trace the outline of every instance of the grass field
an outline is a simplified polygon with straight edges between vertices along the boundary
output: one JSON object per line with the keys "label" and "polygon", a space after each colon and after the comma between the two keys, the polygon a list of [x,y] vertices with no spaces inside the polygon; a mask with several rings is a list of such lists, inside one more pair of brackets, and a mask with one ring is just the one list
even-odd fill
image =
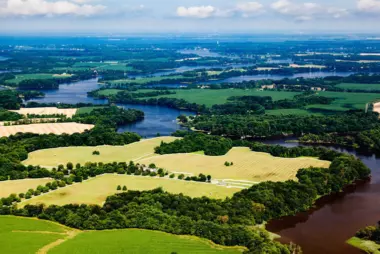
{"label": "grass field", "polygon": [[111,61],[109,62],[78,62],[76,63],[72,66],[74,69],[77,68],[91,69],[104,70],[124,71],[132,71],[133,69],[132,67],[128,66],[127,67],[127,63],[120,63],[116,61],[115,62]]}
{"label": "grass field", "polygon": [[19,110],[9,110],[15,112],[22,115],[32,114],[39,115],[45,115],[60,114],[68,116],[66,117],[71,117],[76,114],[77,110],[78,109],[72,108],[74,109],[59,109],[55,107],[45,107],[41,108],[22,108]]}
{"label": "grass field", "polygon": [[166,191],[177,194],[182,193],[185,195],[193,197],[199,197],[206,196],[212,198],[223,199],[227,197],[230,197],[237,192],[242,190],[238,188],[229,188],[209,183],[188,182],[188,181],[167,178],[154,178],[147,176],[136,176],[109,174],[105,174],[74,185],[59,189],[40,196],[34,197],[31,199],[23,201],[19,206],[42,203],[49,205],[63,205],[75,203],[78,204],[95,204],[102,205],[108,196],[113,195],[119,192],[116,189],[118,185],[123,186],[127,186],[128,190],[151,190],[155,188],[161,187]]}
{"label": "grass field", "polygon": [[[139,160],[138,162],[146,164],[155,163],[158,167],[162,167],[172,172],[186,172],[198,175],[199,173],[210,174],[215,179],[223,179],[244,180],[257,182],[268,181],[284,181],[295,178],[297,171],[301,168],[306,168],[311,166],[320,167],[328,167],[330,162],[305,157],[299,158],[278,158],[265,153],[252,152],[249,148],[233,148],[225,156],[207,156],[196,154],[179,154],[159,155]],[[235,163],[233,166],[227,167],[223,164],[227,161]]]}
{"label": "grass field", "polygon": [[20,132],[21,133],[49,134],[51,133],[55,134],[59,134],[67,133],[65,134],[81,133],[94,127],[94,125],[74,123],[43,123],[39,124],[18,125],[12,126],[0,126],[0,137],[6,137]]}
{"label": "grass field", "polygon": [[76,114],[82,114],[91,113],[94,109],[98,109],[105,108],[104,106],[96,106],[92,107],[82,107],[77,109]]}
{"label": "grass field", "polygon": [[0,198],[4,197],[8,197],[10,194],[14,194],[25,193],[30,189],[34,189],[40,185],[44,185],[49,182],[53,182],[53,179],[47,178],[42,178],[38,179],[26,179],[18,180],[0,181]]}
{"label": "grass field", "polygon": [[101,231],[87,231],[82,233],[51,250],[48,254],[98,254],[102,253],[123,254],[146,254],[150,253],[161,254],[169,254],[175,252],[179,254],[208,254],[219,253],[234,254],[241,253],[245,249],[236,247],[230,248],[220,246],[199,238],[188,236],[179,236],[156,231],[141,230],[135,229],[127,229],[125,230]]}
{"label": "grass field", "polygon": [[66,238],[65,227],[59,225],[54,223],[35,219],[7,216],[0,216],[0,253],[8,254],[35,254],[44,247],[60,239]]}
{"label": "grass field", "polygon": [[343,84],[338,84],[336,87],[344,89],[358,89],[370,91],[375,90],[380,90],[380,84],[368,84],[350,83],[341,83]]}
{"label": "grass field", "polygon": [[[171,137],[161,137],[157,138],[149,139],[124,146],[109,146],[87,147],[76,147],[58,148],[35,151],[29,154],[29,158],[25,161],[23,163],[27,165],[40,165],[48,167],[55,167],[60,164],[65,164],[68,162],[83,164],[90,161],[93,162],[104,162],[104,163],[117,161],[118,162],[126,161],[127,162],[146,156],[152,156],[154,153],[154,148],[159,145],[160,145],[161,141],[168,142],[174,141],[177,138]],[[91,155],[94,150],[100,151],[100,155]]]}
{"label": "grass field", "polygon": [[170,95],[160,96],[162,97],[166,97],[182,99],[192,103],[203,104],[209,107],[216,104],[221,104],[226,103],[228,98],[232,96],[271,96],[275,100],[287,99],[291,99],[299,93],[295,92],[289,92],[267,91],[259,91],[256,89],[242,90],[244,89],[223,89],[219,90],[203,89],[192,89],[190,90],[176,90],[176,94]]}
{"label": "grass field", "polygon": [[37,74],[24,74],[14,75],[16,76],[14,79],[6,80],[5,83],[10,84],[17,84],[24,80],[31,79],[45,79],[60,78],[71,77],[71,75],[65,76],[59,75],[61,74],[47,74],[39,73]]}
{"label": "grass field", "polygon": [[361,239],[356,237],[352,237],[346,242],[349,244],[361,250],[365,253],[380,254],[380,245],[375,243],[376,242],[363,240]]}
{"label": "grass field", "polygon": [[116,254],[122,253],[135,254],[155,253],[162,254],[169,254],[173,252],[181,253],[204,253],[208,254],[219,253],[237,254],[243,252],[245,248],[237,247],[225,247],[197,237],[167,234],[162,232],[137,229],[111,230],[105,231],[81,231],[73,229],[51,222],[32,218],[28,218],[9,216],[0,216],[0,253],[9,254],[58,254],[62,253],[81,254],[111,253]]}
{"label": "grass field", "polygon": [[274,116],[283,115],[311,115],[309,114],[317,115],[321,115],[323,114],[315,113],[311,113],[310,111],[302,109],[280,109],[276,110],[266,110],[266,114],[271,115],[276,115]]}

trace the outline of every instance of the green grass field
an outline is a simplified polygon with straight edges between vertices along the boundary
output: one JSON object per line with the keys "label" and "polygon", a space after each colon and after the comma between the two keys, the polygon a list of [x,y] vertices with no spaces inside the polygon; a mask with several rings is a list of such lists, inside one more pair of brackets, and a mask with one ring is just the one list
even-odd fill
{"label": "green grass field", "polygon": [[344,89],[357,89],[370,91],[375,90],[380,90],[380,84],[368,84],[350,83],[341,83],[343,84],[338,84],[336,87]]}
{"label": "green grass field", "polygon": [[104,106],[96,106],[92,107],[86,107],[78,108],[76,114],[79,115],[77,114],[82,114],[91,113],[94,109],[98,109],[105,108]]}
{"label": "green grass field", "polygon": [[116,89],[104,89],[106,90],[101,90],[97,93],[100,95],[108,96],[117,94],[119,92],[124,90]]}
{"label": "green grass field", "polygon": [[45,246],[65,237],[65,227],[59,225],[51,222],[34,219],[9,216],[0,216],[0,253],[8,254],[32,254],[36,253]]}
{"label": "green grass field", "polygon": [[309,114],[318,115],[323,115],[319,113],[311,113],[310,111],[302,109],[280,109],[278,110],[266,110],[266,114],[271,115],[279,116],[280,115],[311,115]]}
{"label": "green grass field", "polygon": [[14,75],[17,77],[14,79],[6,80],[5,83],[10,84],[17,84],[24,80],[31,79],[45,79],[60,78],[69,77],[72,75],[67,76],[63,76],[59,74],[44,74],[38,73],[40,74],[24,74]]}
{"label": "green grass field", "polygon": [[166,97],[182,99],[192,103],[203,104],[209,107],[216,104],[221,104],[226,103],[228,98],[232,96],[271,96],[275,100],[287,99],[291,99],[299,93],[295,92],[289,92],[267,91],[259,91],[256,89],[242,90],[244,89],[223,89],[219,90],[201,89],[192,89],[190,90],[176,90],[176,94],[170,95],[160,96],[162,97]]}
{"label": "green grass field", "polygon": [[[141,158],[154,155],[154,148],[160,145],[161,141],[170,142],[177,138],[171,137],[161,137],[157,138],[149,139],[124,146],[109,146],[87,147],[74,147],[58,148],[41,150],[30,153],[28,159],[22,162],[27,165],[39,165],[47,167],[55,167],[61,164],[66,165],[67,162],[78,163],[83,164],[87,162],[102,162],[107,163],[116,161],[119,162],[125,161],[127,162]],[[96,150],[99,151],[101,155],[93,155],[92,152]]]}
{"label": "green grass field", "polygon": [[97,253],[110,253],[117,254],[121,253],[136,254],[154,253],[163,254],[169,254],[173,252],[181,253],[211,253],[221,253],[236,254],[244,252],[244,248],[240,247],[227,247],[218,245],[206,240],[192,236],[174,235],[161,232],[138,229],[132,229],[101,231],[81,231],[69,228],[52,222],[30,218],[7,216],[0,216],[0,253],[9,254],[48,254],[70,253],[76,254]]}
{"label": "green grass field", "polygon": [[367,241],[356,237],[352,237],[346,242],[349,244],[361,250],[365,253],[378,254],[380,254],[380,245],[372,241]]}
{"label": "green grass field", "polygon": [[121,192],[116,190],[118,185],[122,186],[126,185],[129,190],[138,190],[142,191],[146,190],[150,190],[161,187],[166,191],[177,194],[183,193],[185,196],[198,197],[206,196],[211,198],[224,199],[231,196],[242,189],[237,188],[230,188],[209,183],[190,182],[182,180],[183,181],[175,179],[144,176],[134,176],[111,174],[105,174],[74,185],[59,189],[40,196],[34,197],[31,199],[23,201],[19,206],[24,206],[28,204],[35,204],[42,203],[48,205],[63,205],[75,203],[76,204],[95,204],[102,205],[108,196]]}
{"label": "green grass field", "polygon": [[51,250],[48,254],[98,254],[102,253],[123,254],[143,254],[147,253],[164,254],[169,254],[175,252],[179,254],[201,254],[224,253],[233,254],[242,253],[243,248],[229,248],[216,245],[208,241],[199,238],[188,236],[179,236],[156,231],[141,230],[135,229],[127,229],[125,230],[103,231],[87,231],[78,235],[74,238],[65,242]]}

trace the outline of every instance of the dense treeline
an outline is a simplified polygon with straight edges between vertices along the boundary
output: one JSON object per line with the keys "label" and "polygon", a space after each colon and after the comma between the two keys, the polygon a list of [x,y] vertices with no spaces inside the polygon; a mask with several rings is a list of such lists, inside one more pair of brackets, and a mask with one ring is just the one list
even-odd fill
{"label": "dense treeline", "polygon": [[195,133],[190,133],[192,134],[187,135],[182,138],[169,143],[162,142],[159,146],[155,148],[155,153],[162,154],[184,153],[188,153],[200,151],[204,151],[206,155],[216,156],[225,154],[231,149],[233,145],[231,140],[221,137]]}
{"label": "dense treeline", "polygon": [[19,109],[22,103],[22,100],[19,95],[18,92],[11,90],[0,90],[0,108],[9,109]]}
{"label": "dense treeline", "polygon": [[140,121],[144,119],[144,112],[139,110],[131,109],[127,109],[121,108],[114,106],[109,107],[99,108],[94,108],[91,112],[82,114],[77,114],[73,116],[71,120],[75,122],[83,123],[88,124],[103,125],[112,126],[116,128],[116,126],[125,125],[125,124]]}
{"label": "dense treeline", "polygon": [[375,128],[378,124],[378,113],[367,113],[353,111],[330,116],[315,116],[311,115],[303,116],[270,116],[268,115],[262,116],[224,115],[215,115],[211,116],[205,115],[197,116],[189,125],[199,130],[205,131],[215,135],[223,135],[239,137],[267,137],[289,135],[301,136],[305,134],[340,133],[356,132]]}
{"label": "dense treeline", "polygon": [[361,229],[357,232],[356,232],[355,236],[363,240],[367,240],[377,242],[375,243],[380,244],[380,225],[376,225],[378,226],[368,226],[362,229]]}
{"label": "dense treeline", "polygon": [[369,130],[359,132],[355,133],[350,133],[345,135],[341,135],[334,133],[328,134],[330,133],[318,134],[320,135],[309,134],[299,138],[300,143],[323,144],[332,144],[346,146],[355,148],[359,148],[364,150],[371,151],[376,153],[380,153],[380,127],[376,125],[376,127]]}
{"label": "dense treeline", "polygon": [[15,112],[13,112],[6,110],[0,108],[0,121],[15,121],[19,120],[23,118],[23,116]]}

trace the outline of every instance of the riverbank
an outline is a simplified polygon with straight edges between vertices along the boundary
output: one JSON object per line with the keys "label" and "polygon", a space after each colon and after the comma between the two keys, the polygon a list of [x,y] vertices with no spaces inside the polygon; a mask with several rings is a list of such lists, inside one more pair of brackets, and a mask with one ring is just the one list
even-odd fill
{"label": "riverbank", "polygon": [[361,239],[356,237],[352,237],[346,242],[349,244],[365,252],[365,253],[374,254],[380,254],[380,245],[372,241],[366,240]]}

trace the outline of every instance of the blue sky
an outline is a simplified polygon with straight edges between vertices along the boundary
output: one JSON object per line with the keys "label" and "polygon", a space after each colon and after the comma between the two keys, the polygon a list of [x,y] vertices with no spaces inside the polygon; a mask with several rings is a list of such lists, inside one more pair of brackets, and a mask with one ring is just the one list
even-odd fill
{"label": "blue sky", "polygon": [[235,32],[240,33],[283,32],[307,33],[312,32],[369,32],[376,33],[380,31],[380,0],[259,0],[255,1],[215,0],[126,0],[122,1],[112,0],[0,0],[0,33],[25,32],[35,33],[56,32],[121,33],[136,33],[167,32],[184,33],[188,32],[225,33]]}

